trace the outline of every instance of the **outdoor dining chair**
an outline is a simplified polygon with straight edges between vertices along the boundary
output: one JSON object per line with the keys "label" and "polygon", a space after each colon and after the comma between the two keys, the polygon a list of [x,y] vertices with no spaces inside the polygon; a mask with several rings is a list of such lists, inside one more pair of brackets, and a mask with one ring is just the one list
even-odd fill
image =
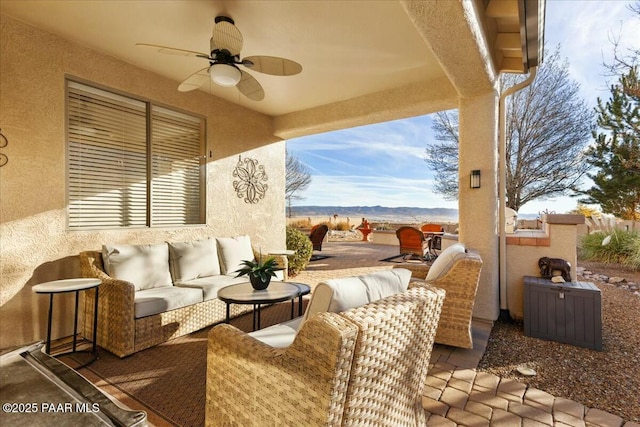
{"label": "outdoor dining chair", "polygon": [[408,226],[404,226],[396,229],[396,235],[399,241],[399,245],[400,255],[406,258],[412,257],[416,257],[422,260],[427,260],[429,252],[429,243],[424,234],[420,229]]}

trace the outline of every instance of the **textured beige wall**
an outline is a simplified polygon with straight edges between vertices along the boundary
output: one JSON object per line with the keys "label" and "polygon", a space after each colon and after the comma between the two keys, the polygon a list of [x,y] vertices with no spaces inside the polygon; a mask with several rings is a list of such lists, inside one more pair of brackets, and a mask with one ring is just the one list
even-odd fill
{"label": "textured beige wall", "polygon": [[[0,171],[0,348],[31,342],[46,337],[47,296],[32,294],[31,287],[35,284],[60,278],[76,277],[79,273],[77,255],[80,251],[99,248],[104,243],[153,243],[168,240],[177,241],[212,236],[251,235],[255,245],[264,249],[283,248],[285,244],[284,160],[286,144],[273,135],[271,118],[201,92],[180,93],[176,89],[177,83],[52,35],[22,24],[5,16],[0,16],[1,33],[0,44],[0,127],[10,143],[2,151],[10,160]],[[207,226],[155,229],[88,231],[70,231],[66,230],[65,191],[66,174],[65,109],[64,87],[66,74],[71,76],[207,117],[207,153],[213,152],[207,166]],[[239,156],[255,158],[264,166],[269,178],[267,196],[256,205],[247,204],[234,193],[232,174]],[[69,335],[72,330],[71,314],[73,307],[71,298],[62,298],[55,302],[54,337]]]}

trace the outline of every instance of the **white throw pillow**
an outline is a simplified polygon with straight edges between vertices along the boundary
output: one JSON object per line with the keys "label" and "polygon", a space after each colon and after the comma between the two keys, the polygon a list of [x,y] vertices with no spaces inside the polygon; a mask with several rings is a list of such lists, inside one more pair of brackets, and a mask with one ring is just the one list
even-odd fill
{"label": "white throw pillow", "polygon": [[210,239],[198,240],[187,242],[169,242],[169,256],[171,273],[174,283],[177,283],[199,278],[220,275],[221,272],[218,257],[216,240],[212,238]]}
{"label": "white throw pillow", "polygon": [[239,236],[232,238],[217,238],[218,252],[222,274],[231,275],[236,275],[235,271],[243,267],[242,261],[249,260],[254,260],[254,255],[249,236]]}
{"label": "white throw pillow", "polygon": [[425,281],[431,281],[436,280],[445,275],[457,260],[465,256],[466,252],[465,246],[461,243],[456,243],[443,250],[433,263],[429,269]]}
{"label": "white throw pillow", "polygon": [[111,277],[133,283],[136,290],[140,290],[170,286],[172,286],[172,282],[169,267],[168,245],[165,243],[153,245],[103,245],[102,254],[106,273]]}
{"label": "white throw pillow", "polygon": [[407,290],[411,277],[411,270],[397,268],[389,270],[379,271],[360,276],[359,277],[365,285],[368,301],[370,302],[403,292]]}

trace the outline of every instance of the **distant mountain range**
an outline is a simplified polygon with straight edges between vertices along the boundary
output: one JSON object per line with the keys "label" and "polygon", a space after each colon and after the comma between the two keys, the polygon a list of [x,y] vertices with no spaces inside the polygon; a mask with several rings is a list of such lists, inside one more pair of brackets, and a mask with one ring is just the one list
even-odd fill
{"label": "distant mountain range", "polygon": [[[427,221],[442,222],[458,222],[458,210],[450,208],[429,208],[407,207],[360,206],[293,206],[291,209],[293,217],[332,217],[337,214],[340,217],[350,217],[351,219],[366,218],[370,221],[413,222],[423,222]],[[532,214],[521,214],[519,218],[534,218],[538,215]]]}

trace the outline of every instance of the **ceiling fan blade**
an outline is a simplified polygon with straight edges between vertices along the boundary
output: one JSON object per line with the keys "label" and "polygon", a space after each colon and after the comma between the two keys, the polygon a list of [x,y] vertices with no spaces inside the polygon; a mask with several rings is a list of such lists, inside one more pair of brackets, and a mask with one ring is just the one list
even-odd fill
{"label": "ceiling fan blade", "polygon": [[257,80],[249,74],[241,70],[241,74],[242,76],[240,82],[236,86],[240,92],[248,98],[255,101],[261,101],[265,96],[263,88]]}
{"label": "ceiling fan blade", "polygon": [[271,75],[282,76],[289,76],[297,74],[302,71],[302,66],[297,62],[284,58],[269,56],[252,56],[243,58],[252,62],[254,66],[250,66],[251,70]]}
{"label": "ceiling fan blade", "polygon": [[178,91],[182,92],[186,92],[191,91],[197,89],[207,82],[210,78],[208,71],[209,66],[202,69],[196,72],[183,81],[178,87]]}
{"label": "ceiling fan blade", "polygon": [[200,52],[188,50],[169,47],[158,45],[149,44],[141,43],[136,43],[136,47],[137,46],[154,49],[156,52],[165,54],[181,56],[185,56],[198,57],[206,59],[210,59],[208,54]]}
{"label": "ceiling fan blade", "polygon": [[213,26],[213,33],[211,41],[211,50],[220,49],[220,50],[224,49],[230,52],[232,56],[238,56],[243,46],[243,36],[236,26],[234,25],[232,20],[220,20]]}

